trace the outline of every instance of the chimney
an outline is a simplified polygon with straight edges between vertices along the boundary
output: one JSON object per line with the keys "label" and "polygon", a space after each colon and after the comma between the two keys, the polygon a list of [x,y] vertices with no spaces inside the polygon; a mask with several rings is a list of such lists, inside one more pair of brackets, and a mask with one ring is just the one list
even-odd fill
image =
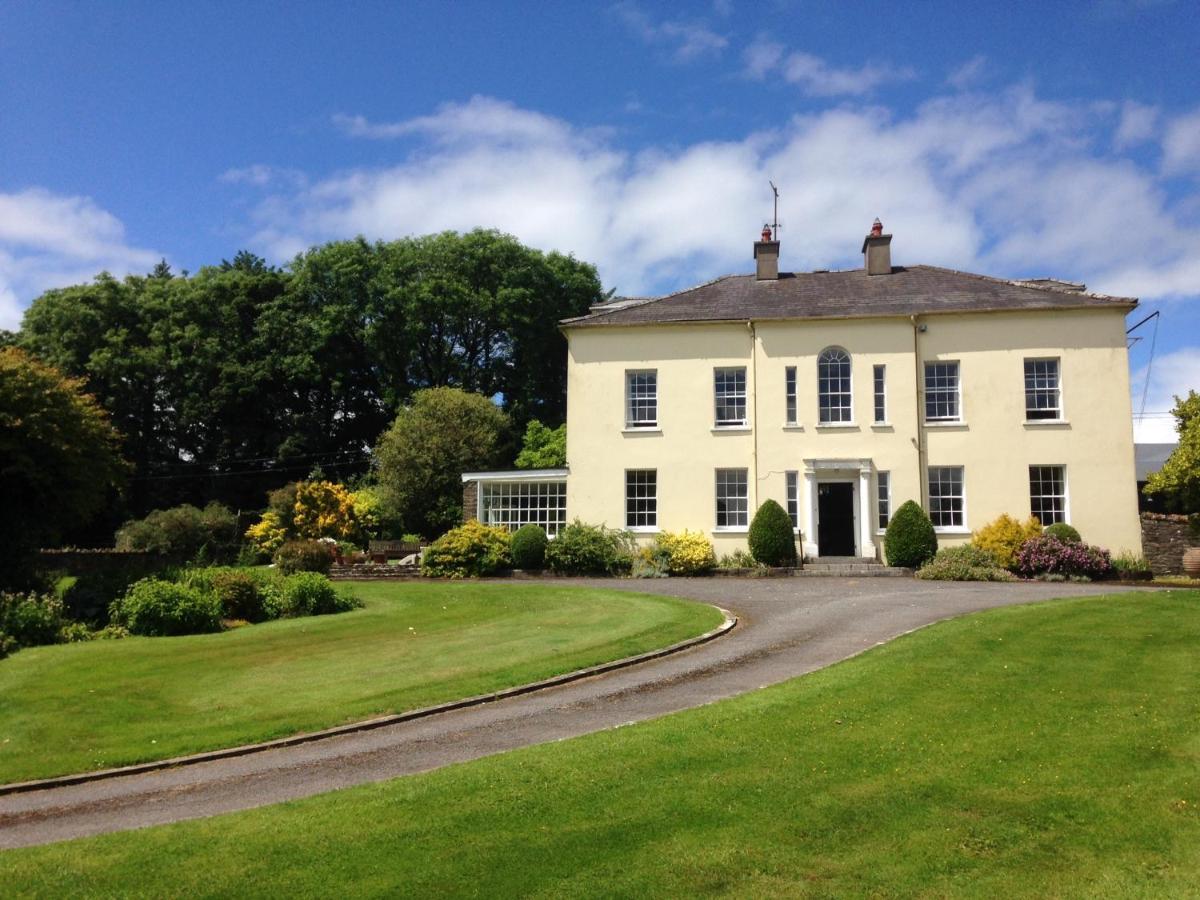
{"label": "chimney", "polygon": [[754,254],[756,262],[756,280],[778,280],[778,272],[779,242],[772,239],[772,233],[769,225],[764,225],[760,241],[756,241],[754,245]]}
{"label": "chimney", "polygon": [[873,224],[869,235],[865,236],[862,248],[865,258],[864,267],[868,275],[875,275],[890,274],[892,270],[890,255],[891,234],[883,234],[881,221],[877,217]]}

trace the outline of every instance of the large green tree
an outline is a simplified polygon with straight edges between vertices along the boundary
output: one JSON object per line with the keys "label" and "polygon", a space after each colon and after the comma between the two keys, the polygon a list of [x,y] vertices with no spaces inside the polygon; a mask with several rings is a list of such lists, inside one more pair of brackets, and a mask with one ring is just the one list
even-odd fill
{"label": "large green tree", "polygon": [[500,463],[510,451],[509,417],[487,397],[453,388],[442,387],[419,390],[410,404],[400,411],[390,429],[381,438],[375,452],[376,476],[387,503],[399,517],[405,531],[433,537],[462,522],[462,472],[488,469]]}
{"label": "large green tree", "polygon": [[96,515],[122,485],[126,468],[118,453],[119,438],[104,410],[82,388],[82,381],[69,378],[17,348],[0,349],[0,497],[4,498],[0,524],[0,587],[21,587],[31,571],[32,550],[57,541],[64,532]]}
{"label": "large green tree", "polygon": [[1175,397],[1175,405],[1172,411],[1175,417],[1180,441],[1160,471],[1150,475],[1144,490],[1146,494],[1160,497],[1170,511],[1188,513],[1200,513],[1200,394],[1191,389],[1186,397]]}

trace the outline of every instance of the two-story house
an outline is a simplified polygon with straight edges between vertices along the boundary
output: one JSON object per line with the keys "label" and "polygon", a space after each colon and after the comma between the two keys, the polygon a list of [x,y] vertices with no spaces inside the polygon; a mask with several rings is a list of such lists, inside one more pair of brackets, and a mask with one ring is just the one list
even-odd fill
{"label": "two-story house", "polygon": [[1090,543],[1140,553],[1125,323],[1137,300],[1098,295],[1056,280],[1010,281],[925,265],[892,266],[889,235],[877,224],[863,241],[864,268],[846,271],[778,272],[779,243],[766,231],[754,247],[756,274],[728,276],[656,299],[618,299],[561,324],[568,341],[568,469],[553,472],[469,474],[480,519],[515,525],[532,519],[554,528],[569,516],[649,535],[658,530],[696,529],[710,535],[719,555],[745,546],[750,519],[768,497],[787,508],[807,556],[877,556],[891,511],[911,498],[927,509],[943,544],[957,543],[1002,513],[1074,525]]}

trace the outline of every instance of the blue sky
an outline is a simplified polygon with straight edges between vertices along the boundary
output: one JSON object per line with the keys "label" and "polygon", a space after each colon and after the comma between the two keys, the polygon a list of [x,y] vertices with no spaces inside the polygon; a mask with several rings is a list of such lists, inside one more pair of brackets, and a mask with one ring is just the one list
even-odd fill
{"label": "blue sky", "polygon": [[[310,244],[360,234],[384,239],[450,228],[499,227],[536,246],[572,252],[598,265],[606,286],[631,294],[660,292],[751,267],[750,243],[770,212],[768,178],[780,186],[783,269],[857,266],[861,236],[878,215],[893,234],[896,263],[931,263],[1007,277],[1056,276],[1144,301],[1129,323],[1154,310],[1163,312],[1140,438],[1171,439],[1170,396],[1200,384],[1200,20],[1194,3],[1105,0],[1090,3],[924,4],[761,2],[562,4],[434,3],[17,3],[0,1],[0,327],[17,327],[22,309],[45,288],[88,279],[100,270],[145,272],[159,257],[191,270],[248,248],[282,264]],[[1138,412],[1152,331],[1130,353]]]}

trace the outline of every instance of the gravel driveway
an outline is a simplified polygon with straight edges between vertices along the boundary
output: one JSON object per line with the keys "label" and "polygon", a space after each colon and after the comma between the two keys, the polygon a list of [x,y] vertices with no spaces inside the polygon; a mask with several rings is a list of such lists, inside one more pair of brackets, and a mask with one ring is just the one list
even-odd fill
{"label": "gravel driveway", "polygon": [[740,625],[725,637],[670,657],[539,692],[375,730],[240,757],[78,785],[0,797],[0,849],[220,814],[424,771],[533,744],[572,737],[713,702],[810,672],[932,622],[974,611],[1053,598],[1128,590],[1098,585],[950,583],[887,578],[786,578],[752,579],[690,579],[557,582],[666,594],[712,603],[736,613]]}

